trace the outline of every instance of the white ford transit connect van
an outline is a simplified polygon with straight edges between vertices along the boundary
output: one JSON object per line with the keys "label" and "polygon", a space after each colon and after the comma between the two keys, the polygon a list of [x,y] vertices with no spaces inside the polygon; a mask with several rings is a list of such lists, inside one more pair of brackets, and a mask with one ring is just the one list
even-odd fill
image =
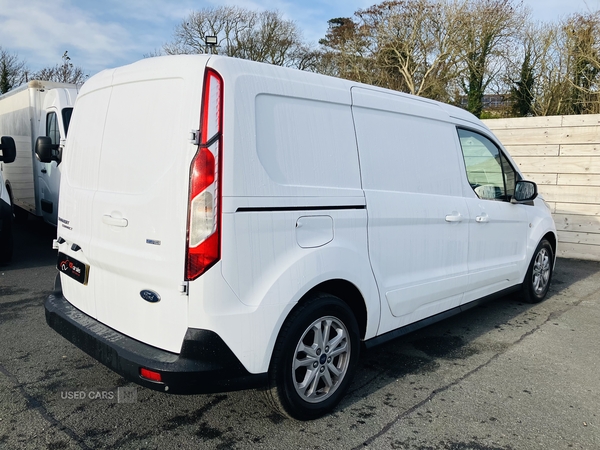
{"label": "white ford transit connect van", "polygon": [[315,418],[333,409],[347,389],[356,366],[361,344],[369,347],[458,312],[491,295],[519,288],[530,302],[542,301],[548,290],[556,253],[556,231],[551,215],[532,182],[523,181],[517,167],[490,131],[468,112],[444,104],[354,82],[239,59],[204,55],[152,58],[98,74],[85,83],[77,99],[63,161],[57,244],[61,287],[45,301],[47,323],[80,348],[126,378],[147,387],[171,393],[201,393],[262,386],[280,412],[299,419]]}

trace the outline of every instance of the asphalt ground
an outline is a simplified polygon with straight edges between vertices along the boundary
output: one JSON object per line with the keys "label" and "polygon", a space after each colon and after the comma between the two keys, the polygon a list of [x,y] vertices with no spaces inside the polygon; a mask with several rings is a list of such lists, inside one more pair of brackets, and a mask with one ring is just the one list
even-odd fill
{"label": "asphalt ground", "polygon": [[56,253],[50,246],[56,230],[31,217],[25,224],[15,225],[15,257],[11,264],[0,268],[0,449],[91,449],[95,448],[170,449],[204,448],[211,449],[446,449],[451,450],[600,449],[600,263],[559,259],[548,299],[539,305],[522,304],[517,296],[506,296],[364,353],[349,393],[334,413],[313,422],[300,422],[281,418],[266,405],[261,392],[252,390],[211,395],[175,396],[152,391],[127,382],[70,344],[45,324],[43,300],[54,284]]}

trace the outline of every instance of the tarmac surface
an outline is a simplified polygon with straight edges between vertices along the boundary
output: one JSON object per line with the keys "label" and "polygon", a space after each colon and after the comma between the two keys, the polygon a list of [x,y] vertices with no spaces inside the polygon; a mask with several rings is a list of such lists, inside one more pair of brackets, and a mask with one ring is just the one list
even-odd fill
{"label": "tarmac surface", "polygon": [[559,259],[548,299],[539,305],[522,304],[517,296],[506,296],[364,353],[349,393],[334,413],[316,421],[300,422],[281,418],[266,405],[261,391],[244,391],[210,395],[177,396],[151,391],[126,381],[70,344],[45,324],[43,301],[55,281],[56,252],[50,246],[57,230],[31,218],[24,224],[15,225],[15,257],[11,264],[0,268],[0,449],[81,449],[104,448],[148,449],[194,448],[221,449],[370,449],[459,450],[600,449],[600,263]]}

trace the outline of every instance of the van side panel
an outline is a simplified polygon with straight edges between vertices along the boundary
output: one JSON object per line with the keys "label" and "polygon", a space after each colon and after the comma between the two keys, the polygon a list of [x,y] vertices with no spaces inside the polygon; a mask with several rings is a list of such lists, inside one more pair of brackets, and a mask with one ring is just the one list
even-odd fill
{"label": "van side panel", "polygon": [[35,213],[36,209],[35,188],[37,181],[34,177],[32,150],[33,146],[33,135],[38,126],[36,118],[39,114],[39,97],[43,94],[36,90],[25,86],[21,88],[3,95],[0,99],[0,136],[10,136],[14,139],[16,147],[16,160],[10,164],[3,164],[4,180],[10,187],[14,204],[28,211]]}
{"label": "van side panel", "polygon": [[383,307],[380,334],[459,305],[468,279],[468,210],[462,196],[458,155],[454,143],[455,130],[446,113],[434,104],[399,95],[394,95],[353,87],[353,109],[360,155],[362,180],[367,202],[370,261],[380,290]]}
{"label": "van side panel", "polygon": [[316,100],[264,94],[256,96],[256,148],[259,161],[269,178],[274,182],[283,186],[297,186],[350,189],[360,189],[356,146],[352,124],[350,106]]}
{"label": "van side panel", "polygon": [[[301,71],[285,70],[279,67],[233,59],[214,59],[208,64],[224,77],[224,175],[223,192],[225,212],[234,212],[238,206],[270,205],[288,206],[298,198],[311,199],[302,206],[331,205],[336,203],[336,198],[343,202],[349,197],[364,198],[361,188],[356,145],[350,107],[350,82],[332,79]],[[329,198],[324,202],[318,199]]]}
{"label": "van side panel", "polygon": [[48,223],[56,226],[58,195],[61,169],[56,162],[42,163],[37,160],[33,149],[38,136],[46,136],[46,117],[49,112],[56,112],[61,138],[65,137],[61,114],[64,107],[72,107],[77,93],[77,85],[33,80],[0,96],[0,136],[12,136],[16,145],[16,159],[12,164],[6,165],[0,162],[4,174],[5,184],[9,186],[15,205],[35,215],[40,216]]}

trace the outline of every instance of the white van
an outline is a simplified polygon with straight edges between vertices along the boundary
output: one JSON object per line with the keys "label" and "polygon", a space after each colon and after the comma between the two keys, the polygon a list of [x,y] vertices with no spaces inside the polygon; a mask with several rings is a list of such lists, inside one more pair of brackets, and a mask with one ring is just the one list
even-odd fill
{"label": "white van", "polygon": [[318,418],[338,404],[352,379],[361,346],[372,346],[459,312],[492,295],[521,289],[528,302],[542,301],[548,290],[556,254],[556,231],[550,212],[532,182],[523,181],[519,170],[489,129],[468,112],[440,103],[345,80],[238,59],[201,55],[150,58],[96,75],[86,82],[78,97],[63,161],[57,246],[61,288],[45,300],[47,324],[76,345],[124,377],[152,389],[179,394],[263,387],[280,412],[299,419]]}
{"label": "white van", "polygon": [[42,218],[45,222],[56,226],[57,218],[60,176],[60,163],[61,153],[64,146],[78,88],[75,84],[62,83],[33,80],[0,96],[0,135],[12,137],[16,144],[16,161],[8,167],[0,162],[0,167],[4,172],[4,185],[11,200],[16,221],[26,220],[29,213]]}

